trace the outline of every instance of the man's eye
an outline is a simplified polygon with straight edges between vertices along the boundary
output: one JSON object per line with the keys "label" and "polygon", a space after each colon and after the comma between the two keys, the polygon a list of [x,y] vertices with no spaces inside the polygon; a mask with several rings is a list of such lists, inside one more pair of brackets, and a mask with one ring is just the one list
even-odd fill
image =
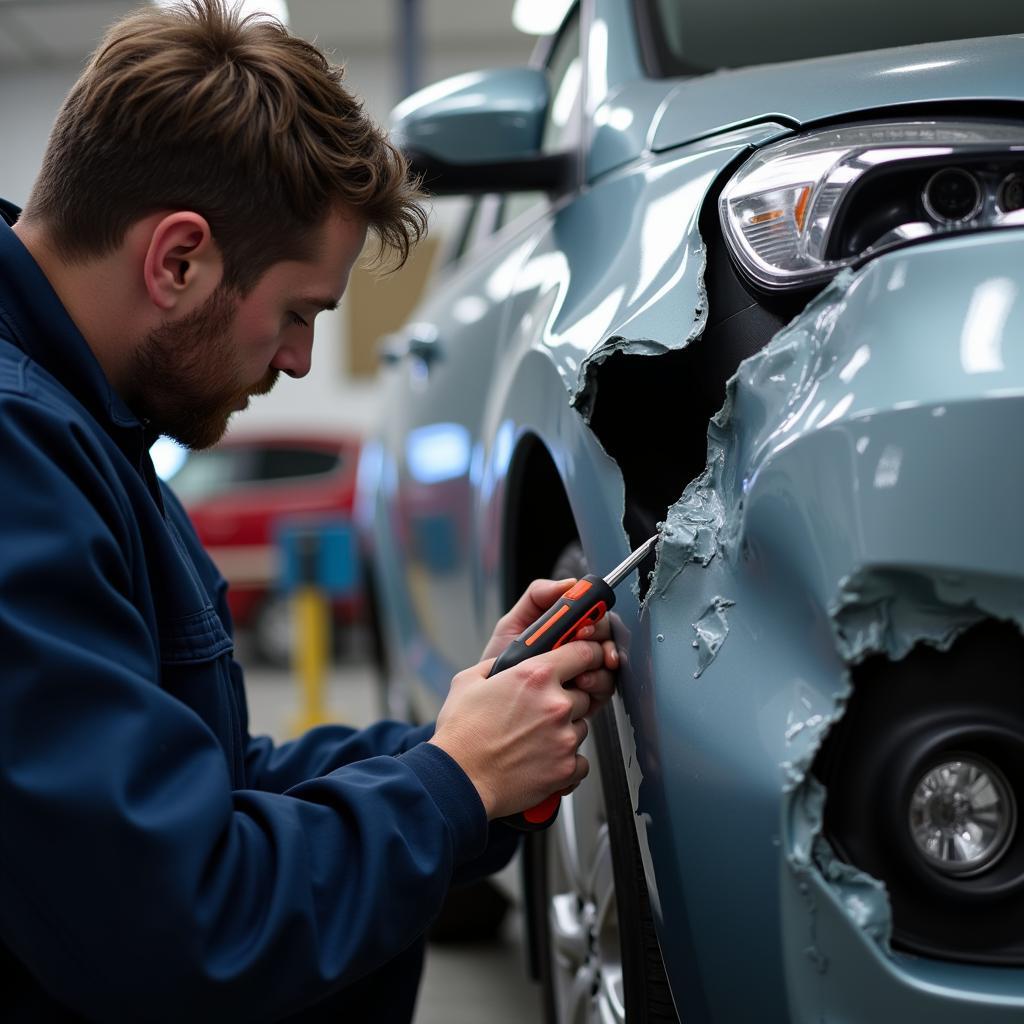
{"label": "man's eye", "polygon": [[308,327],[307,321],[293,311],[289,311],[287,315],[290,322],[303,327]]}

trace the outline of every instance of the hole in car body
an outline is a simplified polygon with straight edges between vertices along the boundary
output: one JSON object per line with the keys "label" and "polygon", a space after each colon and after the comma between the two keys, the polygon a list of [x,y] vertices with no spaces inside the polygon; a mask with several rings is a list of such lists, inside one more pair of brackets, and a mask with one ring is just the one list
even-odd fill
{"label": "hole in car body", "polygon": [[1015,625],[989,619],[964,632],[946,652],[921,643],[899,662],[876,654],[852,669],[853,691],[843,718],[832,727],[816,758],[812,771],[827,789],[823,832],[840,858],[885,883],[892,906],[894,948],[945,960],[1004,965],[1024,965],[1020,923],[1024,902],[1024,830],[1020,826],[1014,793],[1024,792],[1024,707],[1020,689],[1024,658],[1024,637]]}

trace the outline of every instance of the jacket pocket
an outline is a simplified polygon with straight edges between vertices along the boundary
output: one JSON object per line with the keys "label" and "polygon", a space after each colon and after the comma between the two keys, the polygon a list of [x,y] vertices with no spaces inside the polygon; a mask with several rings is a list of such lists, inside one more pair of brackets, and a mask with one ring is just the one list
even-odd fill
{"label": "jacket pocket", "polygon": [[192,709],[212,731],[222,747],[235,784],[244,778],[244,739],[241,726],[242,718],[230,672],[233,643],[213,609],[208,608],[164,624],[160,631],[161,663],[161,687],[169,694]]}

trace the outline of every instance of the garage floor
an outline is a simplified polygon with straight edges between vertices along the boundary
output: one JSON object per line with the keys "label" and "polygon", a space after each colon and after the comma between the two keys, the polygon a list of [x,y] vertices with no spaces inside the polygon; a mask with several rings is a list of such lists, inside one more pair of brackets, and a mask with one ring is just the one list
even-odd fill
{"label": "garage floor", "polygon": [[[539,988],[527,978],[518,941],[520,922],[516,913],[509,913],[501,942],[467,947],[449,945],[428,947],[426,967],[414,1024],[535,1024],[542,1019]],[[246,671],[252,733],[267,733],[280,740],[288,737],[298,705],[298,690],[288,673],[251,668]],[[359,725],[367,724],[376,718],[372,672],[366,664],[355,662],[336,667],[331,674],[328,690],[328,705],[336,721]],[[239,653],[245,665],[244,650]]]}

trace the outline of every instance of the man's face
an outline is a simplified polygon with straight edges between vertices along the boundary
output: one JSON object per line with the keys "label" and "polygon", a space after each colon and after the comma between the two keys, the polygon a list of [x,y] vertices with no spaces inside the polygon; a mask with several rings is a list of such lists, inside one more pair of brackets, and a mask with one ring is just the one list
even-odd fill
{"label": "man's face", "polygon": [[319,311],[337,306],[365,240],[365,224],[333,214],[322,228],[316,254],[307,260],[285,261],[271,266],[244,299],[222,285],[201,306],[185,316],[154,329],[142,341],[135,353],[130,389],[137,412],[149,420],[151,427],[192,449],[203,449],[216,443],[225,433],[231,414],[246,407],[251,396],[269,393],[282,371],[293,377],[303,377],[310,368],[314,318]]}

